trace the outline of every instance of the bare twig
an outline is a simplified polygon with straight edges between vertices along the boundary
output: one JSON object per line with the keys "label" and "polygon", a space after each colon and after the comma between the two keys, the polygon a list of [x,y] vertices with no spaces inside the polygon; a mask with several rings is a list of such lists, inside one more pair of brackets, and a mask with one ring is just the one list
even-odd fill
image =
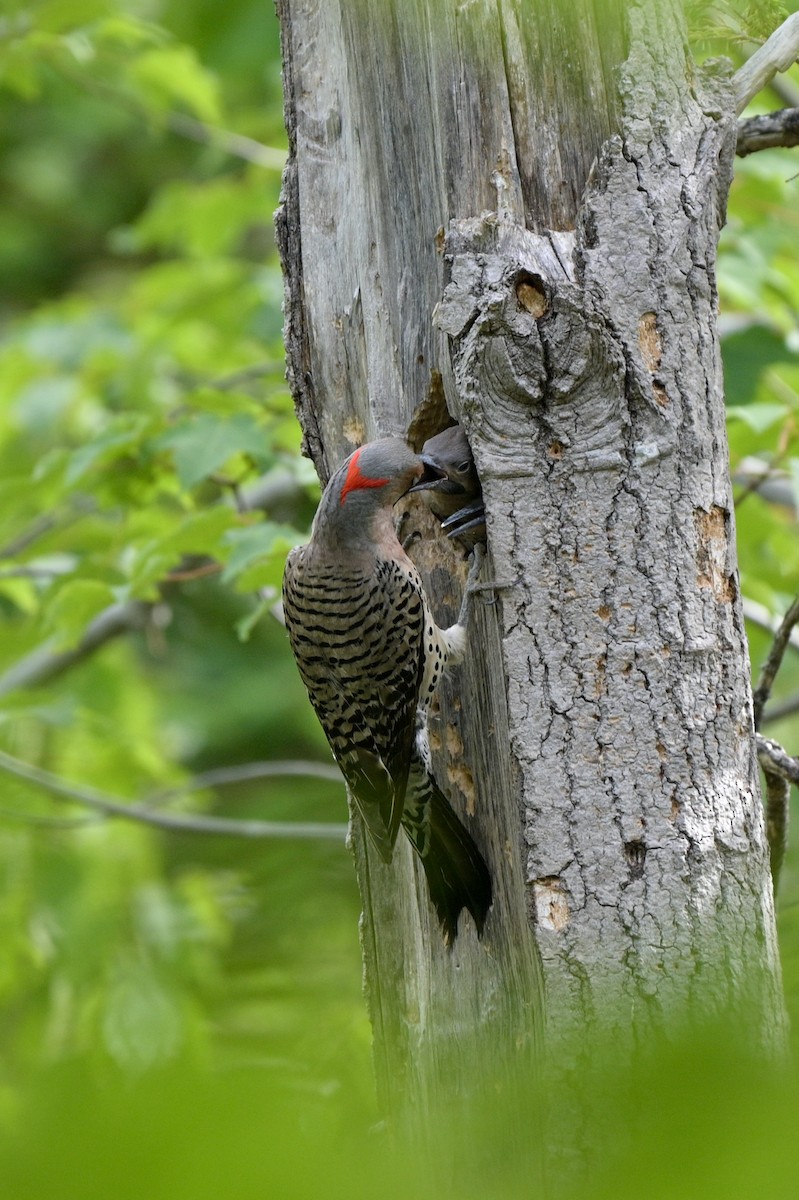
{"label": "bare twig", "polygon": [[0,677],[0,697],[20,689],[41,685],[54,679],[93,653],[110,640],[124,633],[144,626],[152,606],[144,602],[132,601],[111,606],[99,614],[89,625],[77,645],[69,650],[61,651],[53,650],[51,644],[46,643],[20,660]]}
{"label": "bare twig", "polygon": [[[742,601],[745,618],[753,624],[773,634],[777,633],[781,625],[780,619],[774,616],[766,606],[745,596]],[[792,630],[787,644],[795,651],[799,652],[799,632]]]}
{"label": "bare twig", "polygon": [[48,791],[57,797],[66,799],[109,817],[133,820],[173,832],[185,832],[238,837],[252,839],[270,838],[293,839],[330,839],[344,842],[347,830],[347,825],[328,823],[305,823],[226,819],[199,815],[187,816],[156,811],[144,805],[131,803],[93,788],[72,784],[42,769],[25,763],[0,750],[0,769]]}
{"label": "bare twig", "polygon": [[763,769],[779,775],[788,782],[799,785],[799,760],[788,754],[780,744],[757,733],[755,736],[758,759]]}
{"label": "bare twig", "polygon": [[[286,151],[265,145],[249,137],[212,125],[180,112],[171,111],[164,117],[167,128],[175,134],[202,144],[212,145],[232,156],[271,170],[282,170],[286,160]],[[150,115],[144,105],[136,98],[126,94],[109,84],[87,74],[69,70],[62,63],[60,67],[61,74],[83,90],[100,97],[127,111],[141,120],[148,120]]]}
{"label": "bare twig", "polygon": [[29,546],[52,530],[57,525],[57,519],[51,515],[37,518],[30,527],[13,540],[0,549],[0,559],[13,558],[25,550]]}
{"label": "bare twig", "polygon": [[164,583],[188,582],[218,574],[222,569],[222,564],[214,560],[210,560],[192,567],[178,568],[167,573],[164,579]]}
{"label": "bare twig", "polygon": [[[769,725],[793,715],[799,711],[799,694],[795,694],[780,701],[770,704],[767,711],[763,713],[761,722],[763,726]],[[795,649],[795,643],[792,643]],[[796,637],[795,632],[793,637]]]}
{"label": "bare twig", "polygon": [[799,598],[797,598],[784,616],[776,633],[769,653],[761,670],[759,681],[753,693],[753,708],[755,729],[759,729],[765,705],[769,698],[774,681],[778,672],[793,629],[799,619]]}
{"label": "bare twig", "polygon": [[790,787],[791,783],[799,786],[799,760],[791,756],[777,743],[757,733],[756,742],[758,757],[766,782],[766,828],[770,851],[773,885],[776,892],[787,845],[788,832]]}
{"label": "bare twig", "polygon": [[36,518],[29,527],[8,543],[0,548],[0,559],[15,558],[39,539],[56,529],[63,530],[90,513],[94,512],[96,508],[95,502],[87,497],[79,496],[72,499],[67,511],[56,514],[49,514]]}
{"label": "bare twig", "polygon": [[741,68],[733,75],[733,85],[736,103],[736,111],[739,115],[751,100],[756,95],[767,85],[776,73],[788,70],[799,57],[799,13],[794,13],[785,20],[762,46],[758,48]]}
{"label": "bare twig", "polygon": [[787,846],[791,784],[780,775],[763,767],[766,786],[766,830],[770,853],[770,860],[773,888],[776,895]]}
{"label": "bare twig", "polygon": [[160,805],[175,797],[194,791],[267,778],[292,777],[314,778],[342,785],[341,772],[333,765],[301,760],[278,760],[274,761],[254,762],[212,769],[201,773],[173,787],[163,789],[147,796],[148,806]]}
{"label": "bare twig", "polygon": [[245,384],[272,375],[285,375],[285,364],[282,358],[278,360],[267,360],[228,373],[211,380],[206,386],[221,391],[227,391],[236,390]]}
{"label": "bare twig", "polygon": [[736,155],[743,157],[760,150],[777,147],[794,147],[799,145],[799,108],[786,108],[779,111],[753,117],[739,122],[736,149]]}
{"label": "bare twig", "polygon": [[168,128],[173,132],[188,139],[204,144],[210,144],[233,156],[268,169],[281,171],[286,162],[286,151],[267,146],[249,137],[205,123],[185,114],[177,112],[170,112],[167,117]]}

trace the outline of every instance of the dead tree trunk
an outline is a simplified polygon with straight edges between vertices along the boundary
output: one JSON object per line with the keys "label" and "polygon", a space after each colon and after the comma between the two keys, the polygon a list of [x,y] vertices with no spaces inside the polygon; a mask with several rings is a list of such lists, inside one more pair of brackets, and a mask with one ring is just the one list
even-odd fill
{"label": "dead tree trunk", "polygon": [[[278,0],[285,51],[286,112],[291,148],[278,229],[285,270],[288,370],[308,448],[323,478],[361,440],[408,431],[418,441],[441,427],[443,403],[470,435],[487,501],[491,577],[500,584],[495,605],[479,606],[470,632],[471,660],[445,688],[436,733],[438,774],[489,856],[497,894],[483,941],[466,927],[451,954],[444,950],[410,851],[385,868],[355,828],[356,861],[362,894],[365,974],[384,1098],[406,1092],[423,1111],[441,1088],[467,1090],[486,1073],[480,1039],[490,1030],[494,1066],[520,1062],[521,1048],[556,1042],[577,1070],[585,1030],[626,1038],[630,1028],[676,1028],[692,1003],[708,1014],[744,1002],[757,1038],[780,1042],[782,1015],[772,897],[753,743],[748,657],[738,592],[716,316],[715,259],[735,145],[735,108],[726,71],[697,72],[688,55],[679,4],[487,0],[385,0],[367,7],[352,0]],[[462,563],[432,527],[417,556],[444,619],[453,615]]]}

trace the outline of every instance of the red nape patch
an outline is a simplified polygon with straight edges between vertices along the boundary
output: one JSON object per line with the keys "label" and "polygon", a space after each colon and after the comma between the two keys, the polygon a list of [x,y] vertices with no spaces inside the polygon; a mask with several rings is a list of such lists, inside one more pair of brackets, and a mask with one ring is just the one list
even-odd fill
{"label": "red nape patch", "polygon": [[375,479],[364,476],[359,469],[358,463],[362,450],[358,450],[352,456],[341,492],[340,499],[342,505],[349,492],[365,488],[379,488],[389,483],[389,478],[383,478]]}

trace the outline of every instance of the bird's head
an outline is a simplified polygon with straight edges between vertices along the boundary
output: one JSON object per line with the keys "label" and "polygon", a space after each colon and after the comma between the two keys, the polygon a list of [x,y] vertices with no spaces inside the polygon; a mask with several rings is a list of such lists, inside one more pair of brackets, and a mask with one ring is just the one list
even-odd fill
{"label": "bird's head", "polygon": [[346,530],[368,529],[374,516],[381,510],[388,511],[421,479],[424,469],[421,459],[399,438],[387,438],[365,444],[350,455],[332,476],[323,494],[314,526],[315,531],[327,525]]}
{"label": "bird's head", "polygon": [[470,497],[479,492],[479,482],[471,450],[464,431],[459,425],[455,425],[427,440],[422,448],[421,459],[424,470],[420,481],[411,488],[411,492],[432,491],[439,494]]}

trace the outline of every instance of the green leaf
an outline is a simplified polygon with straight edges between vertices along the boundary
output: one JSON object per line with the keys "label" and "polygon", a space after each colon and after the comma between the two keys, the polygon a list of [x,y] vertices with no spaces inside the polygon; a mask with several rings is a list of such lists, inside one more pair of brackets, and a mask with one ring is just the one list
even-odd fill
{"label": "green leaf", "polygon": [[756,433],[761,433],[777,423],[785,419],[789,411],[785,405],[772,403],[756,403],[748,405],[727,407],[727,419],[741,421]]}
{"label": "green leaf", "polygon": [[173,1057],[179,1050],[183,1037],[183,1024],[179,999],[148,966],[131,958],[118,964],[107,996],[103,1024],[103,1033],[109,1053],[121,1066],[138,1071],[144,1070]]}
{"label": "green leaf", "polygon": [[76,28],[106,14],[109,7],[108,0],[47,0],[37,4],[35,10],[35,23],[37,29],[57,33]]}
{"label": "green leaf", "polygon": [[230,530],[224,539],[232,548],[222,578],[222,582],[237,582],[237,590],[250,591],[260,586],[275,585],[275,567],[278,567],[277,583],[282,573],[282,564],[288,551],[301,541],[301,535],[289,526],[266,521],[243,529]]}
{"label": "green leaf", "polygon": [[220,505],[208,510],[177,519],[176,525],[164,534],[149,541],[137,549],[130,577],[130,592],[140,598],[152,598],[155,593],[155,587],[180,561],[185,554],[206,556],[213,559],[218,558],[227,552],[222,536],[239,519],[232,509]]}
{"label": "green leaf", "polygon": [[204,413],[182,422],[159,438],[157,444],[172,449],[176,468],[182,487],[189,489],[221,467],[235,454],[242,453],[268,461],[270,454],[270,447],[264,431],[249,414],[242,413],[226,417],[218,417],[209,413]]}
{"label": "green leaf", "polygon": [[248,642],[253,631],[263,617],[269,613],[274,602],[270,600],[261,600],[243,617],[236,623],[235,627],[238,638],[243,643]]}
{"label": "green leaf", "polygon": [[167,110],[177,106],[188,108],[201,120],[217,124],[220,120],[218,85],[214,76],[203,68],[192,48],[185,45],[169,45],[145,51],[130,66],[128,74],[155,107]]}
{"label": "green leaf", "polygon": [[91,620],[116,601],[114,594],[108,585],[94,580],[81,579],[67,582],[57,592],[45,611],[46,625],[54,635],[59,649],[70,649],[79,642]]}
{"label": "green leaf", "polygon": [[65,479],[68,485],[73,485],[93,468],[108,467],[121,458],[131,453],[138,447],[147,422],[139,416],[122,420],[114,425],[108,432],[83,445],[69,456]]}

